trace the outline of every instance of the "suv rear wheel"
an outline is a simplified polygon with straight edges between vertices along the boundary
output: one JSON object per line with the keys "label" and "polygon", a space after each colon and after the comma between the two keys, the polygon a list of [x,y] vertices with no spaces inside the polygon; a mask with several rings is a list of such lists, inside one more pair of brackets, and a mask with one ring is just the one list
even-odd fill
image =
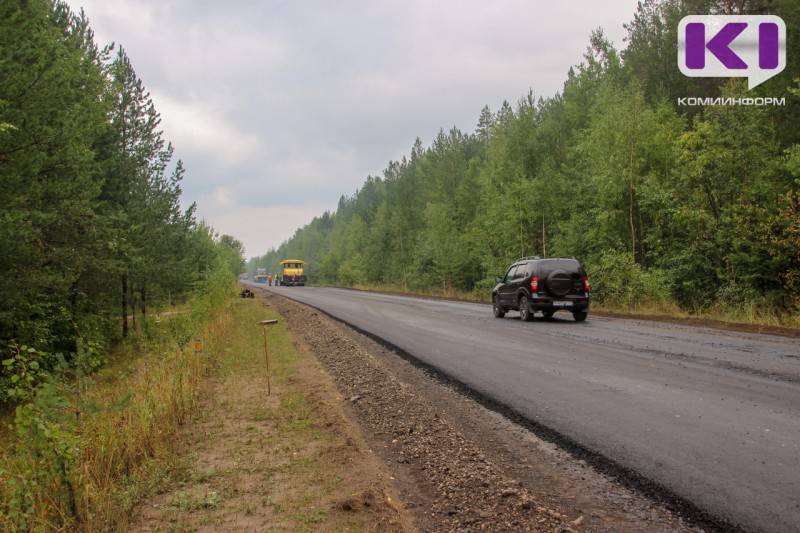
{"label": "suv rear wheel", "polygon": [[529,302],[527,296],[524,295],[520,297],[519,304],[520,320],[527,322],[533,320],[533,313],[531,312]]}
{"label": "suv rear wheel", "polygon": [[573,311],[573,316],[575,320],[576,321],[580,322],[584,321],[587,317],[588,316],[588,312],[584,311]]}

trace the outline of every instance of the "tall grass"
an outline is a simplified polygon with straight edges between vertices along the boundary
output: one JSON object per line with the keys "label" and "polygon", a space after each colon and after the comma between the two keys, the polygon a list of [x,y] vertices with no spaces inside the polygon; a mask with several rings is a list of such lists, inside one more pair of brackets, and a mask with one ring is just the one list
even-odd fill
{"label": "tall grass", "polygon": [[[99,373],[89,375],[81,369],[81,362],[31,392],[28,399],[17,407],[12,425],[14,432],[7,434],[0,460],[0,531],[110,531],[127,525],[129,511],[168,466],[175,431],[195,403],[209,354],[222,349],[219,343],[230,326],[231,315],[226,311],[235,293],[231,284],[222,278],[209,278],[195,298],[185,306],[158,317],[138,331],[135,338],[113,351],[109,365]],[[197,337],[203,340],[203,353],[195,353],[193,340]]]}

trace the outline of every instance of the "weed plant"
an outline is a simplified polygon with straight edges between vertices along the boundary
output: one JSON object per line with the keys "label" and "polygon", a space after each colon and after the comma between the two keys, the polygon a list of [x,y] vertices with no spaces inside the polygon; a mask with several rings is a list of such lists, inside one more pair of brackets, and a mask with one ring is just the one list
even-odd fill
{"label": "weed plant", "polygon": [[[210,355],[223,349],[220,343],[230,326],[231,316],[227,311],[233,301],[234,289],[225,280],[209,278],[191,302],[140,325],[133,338],[113,351],[108,365],[96,373],[92,367],[96,357],[87,350],[79,354],[73,366],[60,361],[56,372],[26,380],[16,380],[15,394],[19,401],[12,419],[5,422],[12,430],[3,434],[3,452],[0,456],[0,531],[108,531],[118,529],[127,523],[129,511],[168,467],[175,431],[195,404]],[[20,347],[14,360],[3,362],[18,369],[25,363],[27,348]],[[191,339],[203,338],[203,353],[196,353]],[[33,375],[36,369],[29,366],[16,374],[24,376]]]}

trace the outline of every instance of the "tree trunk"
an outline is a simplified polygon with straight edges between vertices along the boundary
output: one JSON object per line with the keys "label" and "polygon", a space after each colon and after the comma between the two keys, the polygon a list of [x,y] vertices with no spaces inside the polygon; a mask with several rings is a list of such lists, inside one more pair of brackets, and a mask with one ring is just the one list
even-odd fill
{"label": "tree trunk", "polygon": [[142,286],[140,290],[141,302],[141,306],[142,316],[143,322],[146,318],[146,289],[144,284],[142,284]]}
{"label": "tree trunk", "polygon": [[546,249],[546,232],[545,219],[544,210],[542,213],[542,256],[543,258],[547,258]]}
{"label": "tree trunk", "polygon": [[636,241],[636,231],[634,215],[634,191],[632,179],[629,186],[629,217],[631,233],[633,261],[636,263],[637,256]]}
{"label": "tree trunk", "polygon": [[128,331],[127,312],[128,302],[127,298],[128,292],[128,284],[127,275],[123,273],[122,280],[122,316],[122,336],[127,338]]}
{"label": "tree trunk", "polygon": [[129,302],[131,311],[132,327],[136,330],[136,304],[134,283],[132,280],[129,287],[130,295]]}
{"label": "tree trunk", "polygon": [[629,167],[629,218],[631,233],[633,262],[636,263],[637,259],[636,228],[634,214],[634,182],[633,167],[634,151],[631,149]]}
{"label": "tree trunk", "polygon": [[408,290],[407,271],[405,250],[404,245],[404,231],[402,229],[398,232],[399,238],[400,249],[403,274],[403,284],[404,290]]}

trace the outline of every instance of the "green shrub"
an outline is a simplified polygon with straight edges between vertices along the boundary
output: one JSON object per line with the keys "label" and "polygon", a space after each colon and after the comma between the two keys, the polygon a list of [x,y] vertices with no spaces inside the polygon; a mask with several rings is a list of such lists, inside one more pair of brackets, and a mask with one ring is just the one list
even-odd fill
{"label": "green shrub", "polygon": [[642,306],[658,306],[668,304],[671,300],[669,285],[669,279],[666,273],[659,269],[643,269],[640,264],[635,263],[629,253],[614,251],[605,251],[596,263],[586,265],[592,286],[592,294],[596,301],[602,305],[634,308]]}

